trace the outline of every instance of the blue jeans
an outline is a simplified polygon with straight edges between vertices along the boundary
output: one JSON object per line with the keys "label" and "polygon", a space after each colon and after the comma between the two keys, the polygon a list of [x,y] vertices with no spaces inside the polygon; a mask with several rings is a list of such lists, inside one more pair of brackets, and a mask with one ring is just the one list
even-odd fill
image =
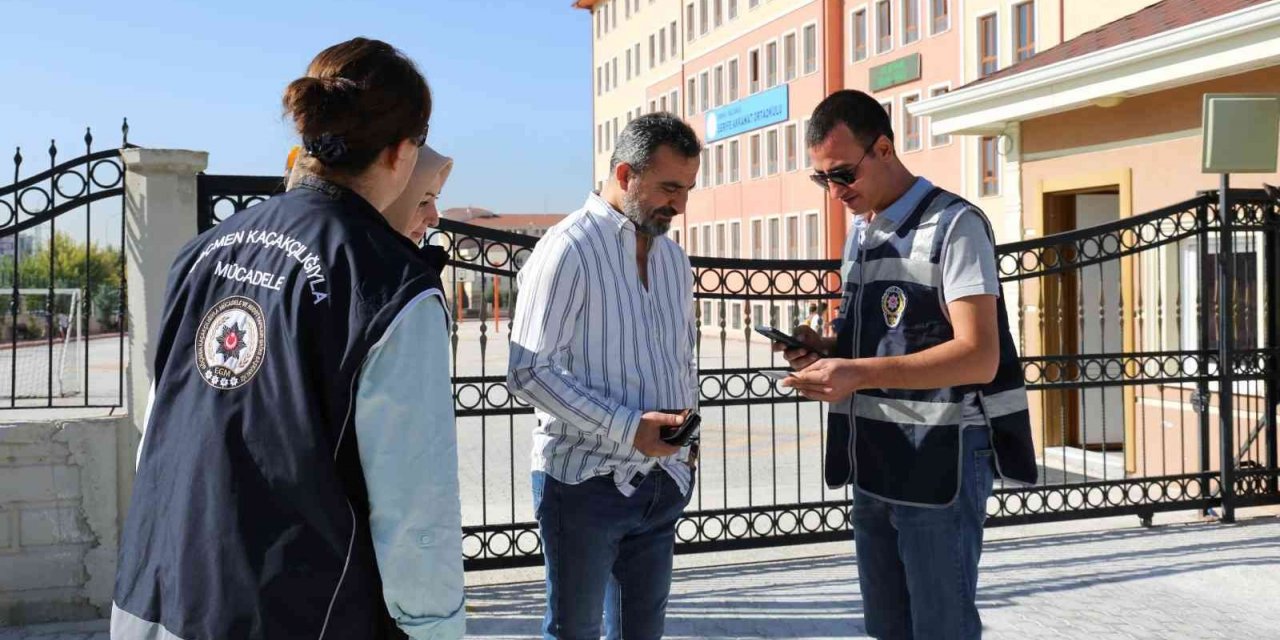
{"label": "blue jeans", "polygon": [[881,640],[968,640],[981,638],[981,623],[976,604],[976,590],[987,498],[992,494],[994,475],[990,437],[986,429],[972,428],[964,430],[960,490],[957,499],[944,509],[892,504],[855,489],[852,520],[867,634]]}
{"label": "blue jeans", "polygon": [[576,485],[562,483],[542,472],[534,472],[532,480],[535,512],[541,534],[546,567],[547,605],[543,628],[543,638],[565,640],[600,639],[602,616],[607,638],[633,640],[662,638],[671,580],[675,526],[689,500],[666,472],[656,466],[644,479],[630,498],[620,494],[611,476],[598,477]]}

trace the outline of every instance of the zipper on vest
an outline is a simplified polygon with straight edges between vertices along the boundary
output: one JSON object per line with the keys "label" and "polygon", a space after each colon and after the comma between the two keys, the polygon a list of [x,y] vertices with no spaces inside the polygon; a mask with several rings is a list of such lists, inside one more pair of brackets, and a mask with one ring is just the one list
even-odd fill
{"label": "zipper on vest", "polygon": [[[865,287],[865,271],[863,267],[865,254],[863,243],[866,233],[865,228],[860,237],[855,234],[855,242],[858,251],[855,263],[858,267],[858,293],[854,302],[854,337],[851,354],[856,360],[860,351],[861,303]],[[855,414],[856,392],[850,395],[847,418],[850,429],[850,438],[846,451],[849,464],[849,480],[857,490],[855,452],[857,427]]]}

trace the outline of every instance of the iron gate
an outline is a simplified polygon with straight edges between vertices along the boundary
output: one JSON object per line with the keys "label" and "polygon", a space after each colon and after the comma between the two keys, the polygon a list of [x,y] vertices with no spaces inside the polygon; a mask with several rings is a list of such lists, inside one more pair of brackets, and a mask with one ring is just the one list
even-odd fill
{"label": "iron gate", "polygon": [[[988,504],[991,526],[1134,514],[1147,521],[1161,511],[1221,508],[1228,520],[1234,507],[1278,503],[1276,445],[1277,361],[1277,273],[1280,226],[1275,194],[1235,189],[1225,209],[1212,192],[1164,209],[1104,225],[998,246],[998,264],[1021,349],[1043,473],[1035,486],[999,486]],[[796,396],[755,371],[784,364],[750,328],[760,320],[787,326],[807,317],[810,305],[834,303],[840,292],[839,262],[693,257],[699,338],[702,456],[694,497],[676,532],[678,553],[849,539],[849,491],[827,489],[822,476],[824,406]],[[433,239],[452,256],[444,277],[454,314],[451,334],[467,569],[481,569],[540,563],[540,543],[531,508],[529,459],[532,410],[504,387],[516,274],[538,238],[443,220]],[[200,176],[201,230],[279,190],[280,178]]]}

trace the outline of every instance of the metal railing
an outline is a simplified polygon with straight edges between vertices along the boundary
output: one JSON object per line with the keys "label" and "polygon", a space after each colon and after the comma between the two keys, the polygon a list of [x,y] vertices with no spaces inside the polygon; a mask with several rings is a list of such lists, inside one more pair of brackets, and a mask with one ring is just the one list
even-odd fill
{"label": "metal railing", "polygon": [[85,129],[83,155],[60,163],[58,145],[52,140],[47,151],[48,169],[22,179],[26,159],[19,147],[13,158],[13,183],[0,189],[0,306],[0,408],[123,407],[124,399],[126,313],[124,168],[119,148],[129,147],[127,119],[122,126],[120,147],[95,151],[93,133]]}
{"label": "metal railing", "polygon": [[[997,247],[997,264],[1020,347],[1032,408],[1042,477],[1035,486],[999,486],[987,505],[991,526],[1132,514],[1148,522],[1156,512],[1279,502],[1276,457],[1277,346],[1276,289],[1280,224],[1275,199],[1254,191],[1235,191],[1225,219],[1213,193],[1143,215]],[[827,488],[823,481],[824,407],[778,387],[757,369],[784,365],[750,328],[759,321],[786,327],[807,318],[811,304],[835,305],[840,289],[838,261],[749,260],[692,257],[699,328],[701,458],[694,497],[677,528],[677,553],[848,539],[849,490]],[[531,505],[529,462],[534,414],[505,387],[516,275],[538,238],[444,220],[433,240],[451,255],[444,277],[454,314],[451,336],[467,568],[478,569],[540,563],[540,545]],[[203,176],[219,189],[203,191],[201,198],[263,197],[274,191],[279,179],[246,180]],[[1232,367],[1222,367],[1217,327],[1224,307],[1234,309]],[[1225,238],[1238,248],[1233,279],[1224,286],[1218,248]],[[1226,472],[1210,453],[1223,441],[1240,443],[1239,454]],[[1223,388],[1234,393],[1234,413],[1216,414]]]}

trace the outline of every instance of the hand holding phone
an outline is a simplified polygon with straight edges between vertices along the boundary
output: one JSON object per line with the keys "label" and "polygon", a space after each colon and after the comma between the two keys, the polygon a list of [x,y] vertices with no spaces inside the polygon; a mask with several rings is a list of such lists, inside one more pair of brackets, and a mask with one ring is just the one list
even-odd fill
{"label": "hand holding phone", "polygon": [[764,325],[758,325],[754,328],[757,332],[774,342],[785,346],[789,349],[803,349],[813,353],[821,357],[829,357],[825,353],[793,336],[779,330],[775,328]]}
{"label": "hand holding phone", "polygon": [[680,411],[671,410],[662,412],[678,415],[682,418],[681,425],[672,427],[663,427],[660,431],[660,439],[669,445],[680,447],[686,446],[697,432],[701,418],[695,411],[687,409]]}

